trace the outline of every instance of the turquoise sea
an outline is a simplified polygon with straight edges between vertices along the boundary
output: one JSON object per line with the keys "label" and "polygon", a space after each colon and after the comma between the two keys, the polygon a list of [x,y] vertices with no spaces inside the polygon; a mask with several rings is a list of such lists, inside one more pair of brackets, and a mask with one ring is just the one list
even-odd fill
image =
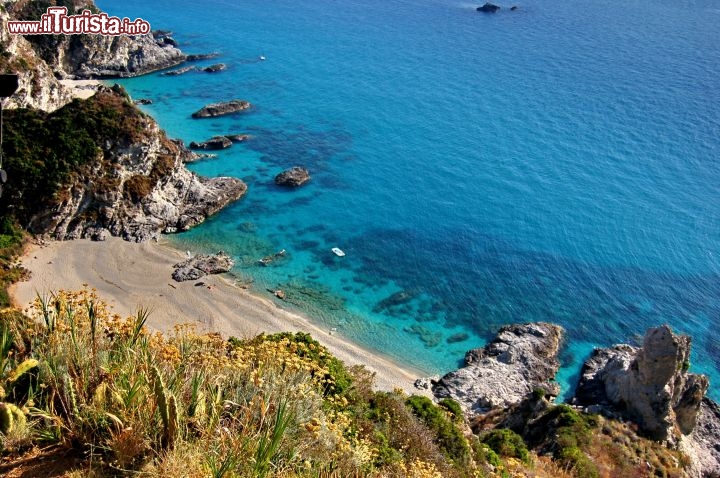
{"label": "turquoise sea", "polygon": [[[445,0],[289,0],[97,1],[110,14],[149,20],[154,28],[171,29],[185,53],[221,52],[221,57],[200,64],[227,63],[227,71],[168,77],[155,74],[121,82],[135,98],[148,97],[155,102],[145,108],[170,135],[189,142],[227,133],[249,133],[253,139],[190,167],[199,174],[239,176],[249,184],[248,196],[194,230],[171,238],[182,248],[203,251],[227,250],[238,259],[234,273],[269,297],[268,289],[284,289],[294,306],[325,327],[428,373],[444,373],[458,366],[466,350],[482,345],[504,323],[544,320],[559,323],[569,331],[559,380],[571,391],[580,364],[594,346],[635,340],[647,327],[665,323],[694,337],[692,369],[710,375],[712,397],[720,399],[720,7],[714,0],[629,0],[616,4],[591,0],[517,0],[493,15],[474,11],[480,3]],[[255,106],[250,113],[220,119],[192,120],[190,114],[205,104],[234,98],[247,99]],[[273,185],[273,175],[294,164],[308,167],[314,179],[306,187],[289,192]],[[288,255],[265,268],[257,260],[284,248]],[[337,245],[348,254],[340,259],[329,250]]]}

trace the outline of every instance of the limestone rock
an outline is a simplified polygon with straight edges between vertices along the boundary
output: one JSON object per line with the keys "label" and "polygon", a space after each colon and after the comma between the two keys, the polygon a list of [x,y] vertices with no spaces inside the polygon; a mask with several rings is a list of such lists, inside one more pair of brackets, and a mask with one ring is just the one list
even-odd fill
{"label": "limestone rock", "polygon": [[704,398],[701,403],[694,430],[689,436],[683,439],[680,449],[691,457],[697,475],[704,477],[710,477],[715,478],[720,477],[720,407],[708,398]]}
{"label": "limestone rock", "polygon": [[687,435],[694,429],[700,405],[709,385],[707,377],[688,373],[691,338],[687,336],[675,335],[667,325],[649,329],[645,335],[642,347],[638,348],[627,345],[618,345],[609,349],[597,349],[584,365],[581,371],[581,378],[576,391],[575,402],[583,406],[600,405],[609,407],[636,421],[649,437],[675,444],[681,435]]}
{"label": "limestone rock", "polygon": [[237,99],[226,102],[221,102],[208,105],[204,107],[192,114],[192,118],[206,118],[222,116],[236,113],[244,111],[250,108],[251,104],[249,102],[242,100]]}
{"label": "limestone rock", "polygon": [[296,166],[277,175],[274,180],[276,185],[291,187],[298,187],[303,185],[309,181],[311,177],[307,169]]}
{"label": "limestone rock", "polygon": [[170,233],[187,230],[199,224],[226,205],[242,197],[248,188],[241,180],[227,177],[208,178],[197,176],[185,167],[185,160],[194,154],[183,147],[181,142],[168,139],[155,121],[138,110],[120,88],[103,87],[88,101],[111,106],[137,126],[121,135],[114,135],[103,139],[103,145],[97,156],[86,165],[84,174],[75,176],[70,183],[57,194],[64,199],[56,205],[37,211],[28,221],[27,227],[32,232],[62,240],[83,237],[91,237],[100,229],[106,229],[111,235],[138,242],[158,237],[162,233]]}
{"label": "limestone rock", "polygon": [[234,266],[233,258],[221,251],[212,255],[198,255],[180,263],[174,265],[175,270],[172,275],[173,279],[178,282],[190,280],[195,280],[209,274],[217,274],[227,272]]}
{"label": "limestone rock", "polygon": [[192,142],[189,144],[189,148],[195,150],[217,150],[226,149],[232,146],[232,141],[228,138],[224,136],[214,136],[214,137],[204,142]]}
{"label": "limestone rock", "polygon": [[433,385],[433,393],[438,398],[450,397],[459,402],[466,411],[471,413],[482,413],[498,407],[507,407],[519,403],[537,388],[542,388],[550,396],[558,396],[559,386],[553,381],[560,364],[558,358],[563,329],[555,325],[541,322],[503,327],[494,340],[485,347],[469,351],[465,357],[465,366],[458,370],[448,373]]}
{"label": "limestone rock", "polygon": [[231,135],[225,135],[225,137],[234,143],[237,143],[244,142],[250,139],[250,135],[246,134],[233,134]]}

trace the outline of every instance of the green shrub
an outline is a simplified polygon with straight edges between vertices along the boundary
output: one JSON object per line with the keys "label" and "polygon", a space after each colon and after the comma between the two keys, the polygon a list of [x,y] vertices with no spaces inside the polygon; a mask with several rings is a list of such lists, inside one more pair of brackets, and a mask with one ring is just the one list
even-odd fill
{"label": "green shrub", "polygon": [[460,404],[454,400],[450,398],[442,398],[438,403],[438,405],[447,410],[452,416],[454,420],[458,421],[462,421],[464,417]]}
{"label": "green shrub", "polygon": [[438,444],[450,459],[458,463],[462,463],[469,457],[470,451],[467,441],[463,434],[451,420],[447,417],[445,412],[426,397],[413,395],[406,400],[406,404],[415,415],[436,435]]}
{"label": "green shrub", "polygon": [[482,442],[489,446],[491,449],[501,456],[517,458],[526,463],[529,462],[529,453],[526,445],[522,438],[516,433],[508,429],[499,429],[491,431],[482,438]]}

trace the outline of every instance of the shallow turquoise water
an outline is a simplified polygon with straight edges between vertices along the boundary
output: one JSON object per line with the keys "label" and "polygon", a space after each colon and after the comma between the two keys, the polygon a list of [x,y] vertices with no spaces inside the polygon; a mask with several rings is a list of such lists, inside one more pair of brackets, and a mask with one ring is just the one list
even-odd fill
{"label": "shallow turquoise water", "polygon": [[[720,398],[720,342],[715,331],[720,321],[720,96],[720,10],[712,1],[627,1],[620,8],[601,2],[519,2],[520,11],[485,15],[474,11],[474,4],[434,0],[379,1],[319,0],[313,2],[212,0],[195,2],[129,0],[120,4],[97,2],[110,13],[149,20],[155,28],[171,28],[187,53],[218,51],[228,68],[220,74],[192,73],[177,77],[147,76],[122,82],[134,97],[150,97],[155,104],[145,107],[173,137],[201,141],[215,134],[246,132],[254,139],[191,167],[200,174],[241,176],[249,185],[248,196],[193,231],[174,237],[185,248],[229,251],[239,259],[235,273],[254,280],[257,291],[281,287],[314,319],[369,347],[432,373],[454,369],[466,350],[482,344],[503,323],[546,319],[566,326],[572,346],[566,348],[560,380],[569,391],[579,364],[593,346],[630,340],[648,326],[666,323],[694,337],[693,369],[711,375],[713,397]],[[190,114],[205,104],[238,97],[255,104],[251,113],[222,119],[191,121]],[[301,190],[284,192],[272,184],[274,175],[293,164],[309,167],[314,180]],[[259,266],[258,259],[285,248],[289,256],[268,267]],[[336,245],[348,254],[341,260],[329,251]]]}

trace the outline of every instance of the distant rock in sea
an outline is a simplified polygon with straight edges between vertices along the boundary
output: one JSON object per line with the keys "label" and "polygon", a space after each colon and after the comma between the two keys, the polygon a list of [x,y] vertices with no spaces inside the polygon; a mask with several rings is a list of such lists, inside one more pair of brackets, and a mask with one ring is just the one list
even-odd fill
{"label": "distant rock in sea", "polygon": [[134,104],[139,105],[149,105],[153,103],[154,102],[150,99],[145,98],[141,98],[133,101]]}
{"label": "distant rock in sea", "polygon": [[222,116],[242,112],[247,110],[252,106],[249,102],[242,100],[236,99],[226,102],[221,102],[208,105],[204,107],[192,114],[192,118],[208,118]]}
{"label": "distant rock in sea", "polygon": [[211,59],[215,58],[221,55],[217,52],[211,52],[213,53],[197,54],[190,54],[185,57],[186,61],[191,62]]}
{"label": "distant rock in sea", "polygon": [[237,143],[244,142],[250,139],[250,135],[246,134],[233,134],[231,135],[225,135],[225,137],[234,143]]}
{"label": "distant rock in sea", "polygon": [[189,67],[185,67],[168,71],[161,73],[161,76],[176,76],[184,74],[191,71],[197,71],[198,69],[197,67],[193,66],[187,66]]}
{"label": "distant rock in sea", "polygon": [[501,7],[491,3],[487,2],[482,6],[477,8],[477,11],[487,13],[496,13],[499,9],[500,11]]}
{"label": "distant rock in sea", "polygon": [[217,63],[219,64],[214,64],[206,67],[201,70],[208,73],[214,73],[222,71],[226,69],[227,68],[226,64],[222,63]]}
{"label": "distant rock in sea", "polygon": [[277,175],[274,180],[276,185],[291,187],[298,187],[303,185],[309,181],[311,177],[308,170],[304,168],[296,166]]}
{"label": "distant rock in sea", "polygon": [[199,142],[191,142],[188,147],[193,150],[219,150],[226,149],[232,146],[232,141],[228,138],[224,136],[215,136],[210,139],[206,141],[198,143]]}

